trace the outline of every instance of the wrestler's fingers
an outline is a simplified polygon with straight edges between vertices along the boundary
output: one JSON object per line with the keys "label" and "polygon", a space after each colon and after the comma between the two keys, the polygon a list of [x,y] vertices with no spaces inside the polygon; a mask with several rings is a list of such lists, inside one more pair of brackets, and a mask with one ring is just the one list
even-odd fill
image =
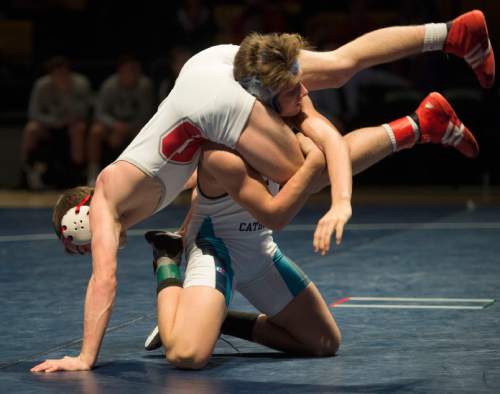
{"label": "wrestler's fingers", "polygon": [[336,244],[339,245],[340,245],[342,241],[345,222],[341,221],[340,220],[337,224],[336,229]]}
{"label": "wrestler's fingers", "polygon": [[318,227],[318,251],[322,256],[324,252],[324,225],[322,224],[321,223]]}
{"label": "wrestler's fingers", "polygon": [[314,252],[316,253],[321,252],[322,248],[322,232],[323,226],[321,222],[319,222],[316,228],[314,235],[314,239],[313,243],[314,247]]}
{"label": "wrestler's fingers", "polygon": [[322,220],[320,220],[316,228],[315,236],[317,247],[316,253],[317,252],[321,253],[323,249],[323,233],[324,225]]}
{"label": "wrestler's fingers", "polygon": [[49,368],[50,364],[48,360],[45,361],[33,367],[30,371],[33,372],[42,372]]}
{"label": "wrestler's fingers", "polygon": [[316,231],[315,236],[317,247],[316,251],[321,253],[321,255],[325,255],[329,248],[329,242],[334,226],[335,221],[329,221],[321,220],[317,227]]}
{"label": "wrestler's fingers", "polygon": [[318,227],[316,227],[313,237],[313,249],[316,254],[319,250],[319,240]]}
{"label": "wrestler's fingers", "polygon": [[41,371],[43,367],[42,368],[42,364],[40,364],[36,366],[31,368],[30,371],[33,372],[37,372]]}
{"label": "wrestler's fingers", "polygon": [[329,252],[331,243],[331,239],[336,228],[336,225],[337,221],[332,221],[332,222],[328,224],[325,228],[323,235],[323,242],[324,246],[323,247],[323,251],[322,255],[324,255]]}

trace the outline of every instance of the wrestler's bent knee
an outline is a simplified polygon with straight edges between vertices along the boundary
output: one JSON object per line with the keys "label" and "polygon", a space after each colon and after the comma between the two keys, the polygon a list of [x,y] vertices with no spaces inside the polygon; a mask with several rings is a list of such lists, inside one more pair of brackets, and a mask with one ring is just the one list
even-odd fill
{"label": "wrestler's bent knee", "polygon": [[197,370],[201,369],[207,365],[210,355],[202,354],[194,348],[184,347],[185,348],[175,347],[173,349],[169,349],[165,352],[165,356],[168,362],[177,368],[182,369],[188,369]]}
{"label": "wrestler's bent knee", "polygon": [[317,337],[317,342],[311,345],[311,352],[313,356],[318,357],[324,357],[335,356],[340,346],[341,340],[341,336],[339,330],[330,330],[325,332]]}

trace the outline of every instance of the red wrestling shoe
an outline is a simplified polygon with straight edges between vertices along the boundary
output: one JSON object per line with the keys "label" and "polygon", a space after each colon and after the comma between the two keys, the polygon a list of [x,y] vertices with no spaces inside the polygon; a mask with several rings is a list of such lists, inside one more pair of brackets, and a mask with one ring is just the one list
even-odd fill
{"label": "red wrestling shoe", "polygon": [[494,55],[489,38],[488,31],[484,15],[480,10],[474,10],[458,17],[449,23],[448,33],[443,50],[447,53],[451,53],[464,59],[473,70],[483,88],[489,88],[493,86],[495,78],[495,64]]}
{"label": "red wrestling shoe", "polygon": [[419,143],[427,143],[425,142],[439,143],[445,146],[453,147],[469,158],[475,158],[479,152],[479,146],[474,136],[464,125],[459,119],[451,106],[445,98],[440,94],[436,92],[431,92],[420,104],[416,111],[419,123],[419,130],[420,134]]}

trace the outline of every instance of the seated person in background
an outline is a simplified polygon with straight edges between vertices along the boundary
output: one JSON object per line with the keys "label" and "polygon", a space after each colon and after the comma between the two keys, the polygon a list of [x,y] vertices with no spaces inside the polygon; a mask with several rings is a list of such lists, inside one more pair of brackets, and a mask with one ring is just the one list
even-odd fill
{"label": "seated person in background", "polygon": [[158,90],[158,94],[159,102],[163,101],[168,95],[173,87],[178,76],[182,68],[186,61],[194,55],[194,53],[188,47],[184,46],[174,46],[169,52],[168,66],[166,70],[167,74],[160,82]]}
{"label": "seated person in background", "polygon": [[87,180],[89,185],[94,185],[101,166],[103,142],[114,152],[120,152],[134,137],[151,116],[154,110],[154,91],[152,81],[142,73],[141,63],[133,56],[123,56],[118,60],[117,72],[104,81],[100,89],[96,104],[95,119],[90,131],[88,146],[88,162]]}
{"label": "seated person in background", "polygon": [[46,169],[46,165],[32,162],[32,155],[39,147],[42,141],[48,139],[56,133],[63,131],[68,133],[70,144],[70,158],[74,165],[83,166],[85,159],[85,150],[81,148],[85,143],[88,116],[92,99],[91,87],[87,78],[80,74],[72,72],[69,60],[62,56],[57,56],[48,60],[46,64],[47,74],[37,79],[34,84],[29,101],[28,122],[24,129],[21,147],[21,159],[29,189],[38,190],[44,187],[42,176]]}

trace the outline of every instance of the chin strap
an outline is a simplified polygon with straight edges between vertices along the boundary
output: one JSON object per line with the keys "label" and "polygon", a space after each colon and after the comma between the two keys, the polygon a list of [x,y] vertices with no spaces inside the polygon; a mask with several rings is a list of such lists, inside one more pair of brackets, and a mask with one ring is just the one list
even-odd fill
{"label": "chin strap", "polygon": [[68,210],[61,220],[61,239],[65,245],[71,244],[76,245],[83,245],[88,244],[91,240],[90,222],[89,219],[90,207],[84,204],[90,199],[91,195],[89,194],[78,204],[74,207]]}
{"label": "chin strap", "polygon": [[78,213],[80,212],[80,208],[90,199],[91,195],[90,193],[89,195],[85,196],[75,208],[75,213],[79,214]]}

